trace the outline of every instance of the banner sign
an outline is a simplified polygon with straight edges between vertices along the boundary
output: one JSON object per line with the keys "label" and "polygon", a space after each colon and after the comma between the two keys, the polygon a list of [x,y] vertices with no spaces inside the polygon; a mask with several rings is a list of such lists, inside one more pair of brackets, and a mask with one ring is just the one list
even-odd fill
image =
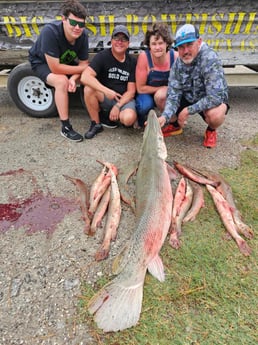
{"label": "banner sign", "polygon": [[[258,29],[258,21],[257,17],[258,1],[248,0],[241,4],[238,0],[194,0],[132,1],[81,1],[87,10],[88,16],[85,26],[88,30],[90,51],[93,53],[108,46],[113,28],[117,24],[125,24],[131,34],[130,48],[132,52],[138,52],[141,48],[146,30],[153,22],[166,22],[169,26],[173,38],[178,27],[186,23],[191,23],[197,26],[204,41],[212,47],[219,53],[224,65],[234,65],[238,64],[251,65],[258,65],[258,41],[257,37]],[[26,56],[28,50],[39,34],[45,24],[55,19],[61,19],[61,9],[62,1],[4,1],[0,1],[0,64],[8,64],[8,61],[2,61],[5,57],[11,56],[16,52],[22,52]]]}

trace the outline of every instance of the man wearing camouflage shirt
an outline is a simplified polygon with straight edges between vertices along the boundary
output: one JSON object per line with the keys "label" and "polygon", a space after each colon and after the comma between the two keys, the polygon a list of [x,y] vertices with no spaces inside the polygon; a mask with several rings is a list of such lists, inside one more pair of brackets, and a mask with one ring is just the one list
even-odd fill
{"label": "man wearing camouflage shirt", "polygon": [[223,69],[221,62],[216,53],[199,37],[199,33],[197,28],[190,24],[185,24],[176,32],[175,47],[178,49],[179,57],[175,62],[171,71],[168,86],[168,93],[165,108],[159,119],[164,137],[182,133],[182,129],[185,125],[189,116],[194,114],[199,113],[208,125],[205,134],[203,145],[208,148],[216,147],[217,136],[216,129],[224,122],[226,114],[229,108],[228,103],[228,91]]}

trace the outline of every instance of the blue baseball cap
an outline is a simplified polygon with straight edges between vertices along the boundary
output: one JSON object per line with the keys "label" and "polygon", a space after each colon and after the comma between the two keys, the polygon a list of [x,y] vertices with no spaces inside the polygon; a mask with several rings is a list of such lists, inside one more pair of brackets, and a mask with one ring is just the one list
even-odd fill
{"label": "blue baseball cap", "polygon": [[199,38],[199,32],[197,28],[193,25],[191,24],[186,24],[177,30],[176,35],[174,47],[177,47],[183,44],[195,41]]}

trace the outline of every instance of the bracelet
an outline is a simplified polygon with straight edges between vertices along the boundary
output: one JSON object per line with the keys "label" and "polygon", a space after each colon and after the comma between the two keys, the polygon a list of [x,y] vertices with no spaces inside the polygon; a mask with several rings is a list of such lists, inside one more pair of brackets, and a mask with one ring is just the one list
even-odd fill
{"label": "bracelet", "polygon": [[121,108],[118,104],[117,102],[114,106],[116,106],[120,111]]}

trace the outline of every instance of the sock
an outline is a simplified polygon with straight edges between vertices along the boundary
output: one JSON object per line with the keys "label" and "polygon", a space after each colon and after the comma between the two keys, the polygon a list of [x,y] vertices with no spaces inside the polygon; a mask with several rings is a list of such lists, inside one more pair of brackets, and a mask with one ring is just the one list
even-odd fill
{"label": "sock", "polygon": [[209,126],[208,126],[206,130],[213,131],[215,131],[215,129],[214,129]]}
{"label": "sock", "polygon": [[61,120],[62,125],[62,129],[67,130],[68,129],[72,129],[72,127],[70,123],[69,119],[65,120]]}

